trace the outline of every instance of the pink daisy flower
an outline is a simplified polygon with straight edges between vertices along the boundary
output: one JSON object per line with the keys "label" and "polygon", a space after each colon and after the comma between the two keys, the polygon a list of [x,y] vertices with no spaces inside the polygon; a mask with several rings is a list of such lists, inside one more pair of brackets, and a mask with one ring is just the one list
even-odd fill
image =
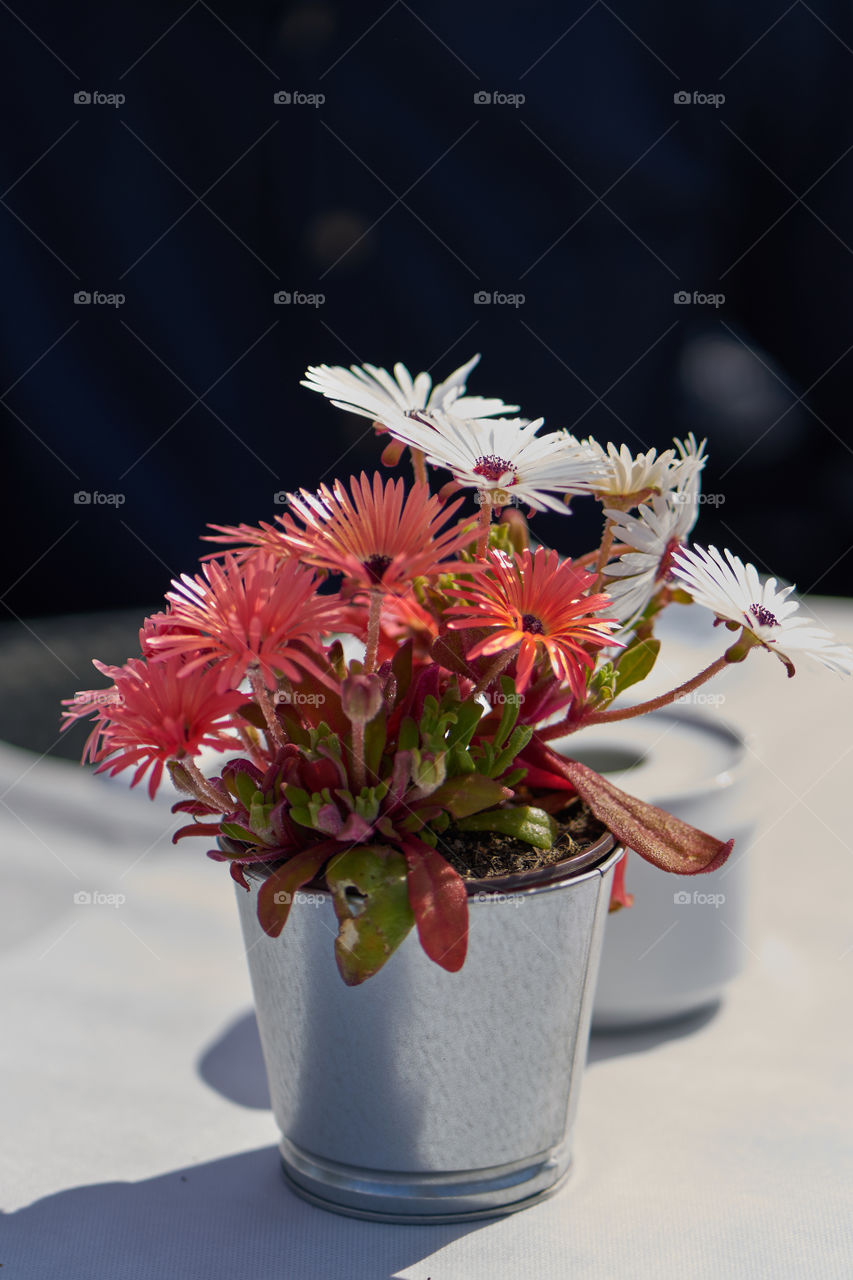
{"label": "pink daisy flower", "polygon": [[112,776],[133,765],[136,769],[131,786],[135,786],[150,768],[148,791],[153,799],[167,761],[197,754],[203,746],[223,750],[242,746],[239,737],[229,733],[233,714],[245,701],[245,695],[233,690],[221,691],[217,686],[218,674],[213,668],[199,673],[191,682],[180,678],[185,667],[179,655],[149,664],[143,659],[132,659],[117,671],[112,689],[88,692],[71,699],[66,726],[87,714],[95,714],[95,725],[83,758],[102,762],[97,772],[108,771]]}
{"label": "pink daisy flower", "polygon": [[282,517],[284,539],[292,554],[308,564],[346,575],[349,588],[405,592],[416,577],[433,577],[457,567],[457,562],[447,560],[473,541],[477,533],[472,519],[443,528],[461,504],[459,499],[448,507],[423,485],[415,485],[407,494],[402,480],[385,480],[376,472],[371,481],[364,472],[358,479],[352,477],[349,494],[342,483],[336,480],[331,490],[323,485],[316,495],[301,489],[300,495],[289,495],[289,506],[302,523],[301,529],[289,515]]}
{"label": "pink daisy flower", "polygon": [[591,670],[595,661],[587,650],[616,644],[610,630],[615,619],[596,616],[611,603],[605,594],[583,595],[595,581],[595,576],[573,566],[569,560],[561,561],[557,553],[539,546],[533,555],[527,549],[516,560],[499,551],[490,551],[486,562],[472,566],[474,581],[449,592],[463,601],[449,610],[451,629],[492,627],[496,629],[473,646],[466,657],[491,656],[518,646],[515,682],[520,694],[528,687],[537,659],[546,654],[556,678],[568,683],[577,699],[583,698],[586,685],[585,668]]}
{"label": "pink daisy flower", "polygon": [[145,645],[154,658],[181,655],[184,660],[181,674],[185,676],[211,662],[217,666],[219,690],[236,687],[246,675],[259,672],[267,688],[275,688],[280,674],[296,682],[305,669],[321,675],[303,646],[317,648],[322,633],[336,629],[338,601],[316,595],[316,574],[293,559],[277,561],[273,555],[258,552],[239,564],[233,555],[226,555],[222,564],[211,560],[203,566],[203,575],[182,575],[167,595],[171,610],[152,619],[156,629],[162,622],[167,628],[163,634],[148,635]]}

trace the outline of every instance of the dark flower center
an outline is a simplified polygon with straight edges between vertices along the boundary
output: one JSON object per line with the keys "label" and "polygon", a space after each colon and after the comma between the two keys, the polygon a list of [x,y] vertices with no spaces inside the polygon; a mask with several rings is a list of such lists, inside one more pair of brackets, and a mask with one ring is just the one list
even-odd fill
{"label": "dark flower center", "polygon": [[384,574],[392,562],[392,558],[386,555],[374,554],[363,562],[365,569],[372,580],[377,583],[381,583]]}
{"label": "dark flower center", "polygon": [[545,628],[541,620],[535,615],[527,613],[523,615],[521,622],[521,629],[526,632],[536,635],[544,634]]}
{"label": "dark flower center", "polygon": [[476,459],[473,469],[473,473],[482,477],[488,481],[495,482],[499,481],[504,474],[509,471],[513,472],[513,479],[509,483],[515,483],[514,474],[516,470],[512,463],[495,455],[486,455]]}
{"label": "dark flower center", "polygon": [[760,626],[779,626],[780,624],[778,620],[773,613],[762,605],[753,602],[749,610]]}

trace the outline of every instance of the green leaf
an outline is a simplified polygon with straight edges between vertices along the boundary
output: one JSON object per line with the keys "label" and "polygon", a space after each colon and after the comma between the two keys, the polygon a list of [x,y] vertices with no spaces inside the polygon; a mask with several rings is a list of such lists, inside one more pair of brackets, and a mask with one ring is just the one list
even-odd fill
{"label": "green leaf", "polygon": [[520,806],[479,813],[458,821],[455,826],[464,831],[491,831],[514,837],[539,848],[547,849],[551,848],[558,833],[558,826],[554,819],[542,809],[529,806]]}
{"label": "green leaf", "polygon": [[386,741],[386,716],[383,710],[364,726],[364,759],[366,768],[369,774],[377,775]]}
{"label": "green leaf", "polygon": [[238,823],[221,823],[220,830],[222,834],[236,840],[249,843],[255,845],[259,843],[259,839],[256,834]]}
{"label": "green leaf", "polygon": [[494,806],[509,798],[512,794],[510,790],[492,779],[482,774],[475,772],[456,776],[449,779],[430,795],[430,803],[440,806],[445,809],[455,818],[463,818]]}
{"label": "green leaf", "polygon": [[654,666],[660,649],[660,640],[656,639],[639,640],[631,645],[621,654],[616,675],[616,694],[621,693],[647,676]]}
{"label": "green leaf", "polygon": [[529,743],[533,735],[533,728],[529,726],[517,726],[513,731],[507,744],[495,759],[491,773],[493,777],[498,777],[506,770],[516,757]]}
{"label": "green leaf", "polygon": [[432,757],[428,755],[421,757],[420,753],[414,753],[412,772],[412,784],[425,795],[431,794],[444,782],[446,775],[446,762],[444,753]]}
{"label": "green leaf", "polygon": [[401,722],[398,733],[398,739],[397,752],[415,750],[419,744],[419,739],[418,726],[412,717],[404,717]]}
{"label": "green leaf", "polygon": [[238,773],[230,779],[231,787],[246,810],[250,811],[257,795],[263,797],[258,790],[256,781],[249,775],[245,773]]}
{"label": "green leaf", "polygon": [[521,702],[521,697],[515,690],[515,686],[512,680],[503,675],[500,680],[502,703],[502,711],[498,728],[492,739],[494,747],[498,750],[503,747],[506,740],[514,726],[520,710]]}
{"label": "green leaf", "polygon": [[408,897],[406,860],[399,852],[364,845],[340,854],[327,867],[326,882],[332,893],[339,929],[335,944],[336,961],[343,980],[349,986],[358,985],[379,971],[409,932],[414,922],[414,915]]}
{"label": "green leaf", "polygon": [[464,748],[468,746],[483,714],[484,709],[480,704],[473,701],[469,701],[460,704],[456,712],[456,722],[448,737],[448,747],[453,748]]}

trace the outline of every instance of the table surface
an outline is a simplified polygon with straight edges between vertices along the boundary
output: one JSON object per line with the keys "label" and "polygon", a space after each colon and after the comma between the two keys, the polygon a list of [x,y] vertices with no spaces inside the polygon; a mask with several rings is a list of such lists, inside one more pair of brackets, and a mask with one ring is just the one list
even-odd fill
{"label": "table surface", "polygon": [[[853,683],[804,667],[790,682],[777,660],[760,652],[709,687],[726,698],[708,711],[756,734],[755,780],[762,818],[751,853],[753,888],[746,969],[716,1013],[667,1028],[593,1038],[575,1134],[576,1167],[555,1197],[512,1217],[460,1226],[395,1226],[363,1223],[311,1208],[287,1191],[280,1174],[237,917],[227,873],[189,841],[172,847],[169,807],[63,762],[0,746],[0,794],[4,1087],[0,1096],[0,1262],[9,1277],[99,1280],[293,1276],[305,1280],[449,1280],[588,1277],[839,1278],[853,1275],[851,980],[853,969],[853,873],[848,816]],[[713,657],[725,640],[692,608],[668,619],[654,693],[695,671],[696,647]],[[853,602],[814,600],[810,608],[847,643],[853,642]],[[74,902],[79,893],[120,896],[121,901]]]}

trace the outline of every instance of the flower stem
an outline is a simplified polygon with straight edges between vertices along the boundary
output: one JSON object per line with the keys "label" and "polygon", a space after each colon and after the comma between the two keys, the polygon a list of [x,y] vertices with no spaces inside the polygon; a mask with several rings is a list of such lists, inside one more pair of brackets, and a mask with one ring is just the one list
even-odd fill
{"label": "flower stem", "polygon": [[215,812],[220,813],[224,812],[223,803],[210,786],[198,767],[189,755],[178,761],[195,785],[197,799],[212,808]]}
{"label": "flower stem", "polygon": [[367,641],[365,659],[365,674],[371,674],[376,670],[383,598],[382,590],[373,587],[370,594]]}
{"label": "flower stem", "polygon": [[649,713],[671,704],[679,698],[691,692],[725,668],[730,662],[725,654],[717,659],[697,675],[669,692],[642,703],[612,711],[594,711],[579,717],[570,724],[568,716],[566,720],[538,731],[537,735],[540,739],[547,740],[567,735],[589,725],[614,722]]}
{"label": "flower stem", "polygon": [[428,479],[424,452],[411,446],[410,447],[410,453],[413,469],[414,477],[416,484],[423,484],[428,487]]}
{"label": "flower stem", "polygon": [[477,555],[477,559],[485,559],[488,546],[491,520],[491,503],[487,500],[489,495],[484,491],[479,492],[480,504]]}
{"label": "flower stem", "polygon": [[262,712],[266,723],[268,736],[277,747],[285,746],[285,739],[275,713],[275,710],[259,668],[255,667],[249,670],[250,682],[254,696]]}
{"label": "flower stem", "polygon": [[601,590],[604,577],[604,569],[611,555],[614,535],[614,523],[609,517],[606,522],[601,544],[598,554],[595,570],[597,577],[591,592],[596,593]]}
{"label": "flower stem", "polygon": [[[597,549],[574,559],[572,563],[577,567],[586,567],[599,559],[601,549]],[[607,556],[608,559],[622,554],[630,550],[628,544],[616,544],[610,546]]]}
{"label": "flower stem", "polygon": [[517,654],[519,645],[515,645],[498,653],[493,659],[469,696],[473,698],[483,693],[496,678],[506,669]]}
{"label": "flower stem", "polygon": [[366,775],[364,753],[364,720],[356,719],[351,722],[352,742],[352,790],[354,795],[358,795],[366,785]]}
{"label": "flower stem", "polygon": [[262,754],[257,741],[253,739],[245,727],[239,725],[235,725],[236,730],[241,741],[248,752],[253,762],[264,772],[267,767],[267,763]]}

